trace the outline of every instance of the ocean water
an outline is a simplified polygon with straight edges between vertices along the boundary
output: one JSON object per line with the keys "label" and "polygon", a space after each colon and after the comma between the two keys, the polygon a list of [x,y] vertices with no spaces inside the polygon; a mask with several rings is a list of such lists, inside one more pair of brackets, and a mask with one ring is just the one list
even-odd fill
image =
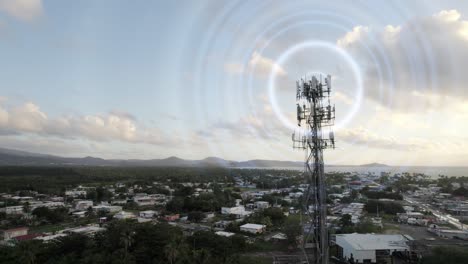
{"label": "ocean water", "polygon": [[382,167],[348,166],[331,166],[329,167],[325,167],[325,171],[328,172],[336,171],[341,172],[345,172],[372,173],[379,174],[382,172],[389,172],[392,174],[399,174],[407,172],[410,173],[422,173],[431,177],[435,178],[441,175],[448,176],[456,176],[454,177],[468,176],[468,167],[449,167],[415,166],[388,166]]}
{"label": "ocean water", "polygon": [[[399,174],[407,172],[410,173],[422,173],[431,177],[432,178],[436,178],[441,175],[459,177],[464,176],[468,176],[468,167],[447,167],[425,166],[389,166],[377,167],[355,166],[325,166],[325,172],[347,172],[368,173],[379,174],[382,172],[389,172],[393,175],[394,174]],[[276,167],[273,169],[297,170],[303,170],[303,167]],[[273,168],[262,168],[265,169],[271,169]]]}

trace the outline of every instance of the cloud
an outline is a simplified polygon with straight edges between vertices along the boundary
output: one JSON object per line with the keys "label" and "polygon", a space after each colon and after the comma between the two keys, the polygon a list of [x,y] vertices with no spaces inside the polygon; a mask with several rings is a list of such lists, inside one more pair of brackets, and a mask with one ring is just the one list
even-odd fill
{"label": "cloud", "polygon": [[[258,96],[259,103],[255,105],[256,109],[250,113],[244,115],[234,120],[219,120],[210,124],[207,128],[209,132],[205,135],[212,137],[223,137],[223,133],[226,133],[236,138],[270,140],[278,140],[282,137],[288,137],[292,132],[289,128],[283,125],[274,112],[268,98],[264,94]],[[293,114],[294,118],[295,118],[294,112]]]}
{"label": "cloud", "polygon": [[414,138],[404,141],[397,140],[393,137],[382,136],[375,133],[363,127],[359,127],[354,129],[344,129],[337,132],[336,139],[350,144],[357,145],[362,145],[366,146],[370,148],[389,149],[405,151],[414,150],[420,150],[430,148],[434,144],[422,139],[418,138]]}
{"label": "cloud", "polygon": [[364,26],[355,26],[351,32],[347,32],[343,37],[337,40],[337,45],[343,48],[347,47],[358,41],[364,37],[362,36],[367,35],[368,31],[369,33],[369,28]]}
{"label": "cloud", "polygon": [[249,67],[255,71],[257,73],[263,76],[268,76],[272,71],[276,74],[280,76],[286,76],[286,71],[279,65],[276,62],[269,58],[263,56],[259,53],[255,51],[252,55],[250,60],[249,63]]}
{"label": "cloud", "polygon": [[244,73],[244,65],[239,63],[226,63],[224,66],[224,68],[225,72],[226,72],[233,75],[242,74]]}
{"label": "cloud", "polygon": [[64,156],[70,156],[69,153],[78,153],[88,155],[90,152],[95,153],[95,146],[88,146],[81,144],[77,142],[71,142],[66,140],[54,138],[47,138],[39,136],[32,136],[24,138],[18,138],[14,136],[2,136],[0,139],[0,145],[5,148],[15,149],[22,150],[35,153],[48,154]]}
{"label": "cloud", "polygon": [[284,69],[273,60],[264,56],[258,52],[254,51],[251,56],[246,66],[240,63],[227,63],[223,66],[226,73],[233,74],[243,74],[249,71],[258,76],[264,78],[268,77],[272,71],[277,75],[281,77],[286,77],[287,73]]}
{"label": "cloud", "polygon": [[115,111],[105,114],[101,114],[78,116],[63,116],[56,118],[51,118],[32,102],[29,102],[22,105],[7,109],[0,106],[0,134],[32,134],[44,136],[54,136],[62,138],[79,138],[97,141],[120,141],[130,143],[142,143],[162,145],[171,141],[157,128],[146,128],[138,124],[135,117],[128,113]]}
{"label": "cloud", "polygon": [[[443,10],[431,16],[413,19],[397,26],[389,25],[380,29],[371,28],[364,26],[357,26],[337,40],[337,44],[349,52],[363,69],[366,95],[373,100],[393,109],[405,111],[409,109],[426,111],[430,108],[426,106],[441,106],[445,101],[443,97],[447,96],[468,98],[468,91],[464,84],[468,82],[468,75],[464,72],[468,65],[468,21],[462,19],[462,14],[456,10]],[[442,98],[435,101],[433,96]]]}
{"label": "cloud", "polygon": [[43,14],[43,6],[41,0],[0,0],[0,11],[6,12],[9,15],[13,17],[22,21],[30,22],[39,17]]}
{"label": "cloud", "polygon": [[461,15],[457,10],[451,9],[453,10],[443,10],[438,13],[434,14],[434,18],[435,17],[444,21],[451,22],[455,22],[459,20],[461,16]]}
{"label": "cloud", "polygon": [[337,91],[332,94],[332,98],[330,98],[334,101],[341,102],[347,105],[353,105],[354,101],[354,100],[347,95],[341,92]]}

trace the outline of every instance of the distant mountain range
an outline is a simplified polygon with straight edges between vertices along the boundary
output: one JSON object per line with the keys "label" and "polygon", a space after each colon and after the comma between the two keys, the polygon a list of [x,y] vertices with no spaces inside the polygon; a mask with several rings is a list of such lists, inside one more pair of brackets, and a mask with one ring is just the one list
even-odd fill
{"label": "distant mountain range", "polygon": [[[216,157],[210,157],[200,160],[187,160],[172,156],[164,159],[150,159],[146,160],[134,159],[105,159],[93,157],[85,157],[79,158],[65,157],[43,154],[33,153],[10,149],[0,148],[0,166],[122,166],[129,167],[133,166],[148,167],[223,167],[250,168],[260,167],[269,168],[275,167],[280,168],[298,168],[303,167],[303,161],[297,161],[260,160],[260,159],[244,161],[236,161],[226,160]],[[383,164],[371,163],[373,164],[361,165],[374,167],[379,166],[388,166]]]}

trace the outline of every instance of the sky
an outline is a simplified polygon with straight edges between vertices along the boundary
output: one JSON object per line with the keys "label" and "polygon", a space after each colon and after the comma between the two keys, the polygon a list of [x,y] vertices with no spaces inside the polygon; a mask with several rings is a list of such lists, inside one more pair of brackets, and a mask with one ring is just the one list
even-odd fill
{"label": "sky", "polygon": [[202,1],[138,1],[108,0],[96,1],[0,0],[0,147],[71,157],[92,156],[113,159],[149,159],[173,156],[189,159],[201,159],[212,156],[241,161],[252,159],[303,160],[305,152],[292,149],[291,135],[295,130],[296,80],[313,75],[332,75],[332,102],[336,105],[335,149],[325,151],[325,163],[353,165],[375,162],[396,165],[466,166],[468,159],[468,73],[468,1]]}

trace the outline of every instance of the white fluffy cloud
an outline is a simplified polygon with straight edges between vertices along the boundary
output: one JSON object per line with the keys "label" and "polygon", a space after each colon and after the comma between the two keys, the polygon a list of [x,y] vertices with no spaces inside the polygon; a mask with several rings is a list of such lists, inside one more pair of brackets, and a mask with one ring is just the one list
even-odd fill
{"label": "white fluffy cloud", "polygon": [[[390,108],[402,110],[427,110],[429,105],[434,106],[435,103],[444,104],[443,96],[460,96],[468,99],[468,89],[464,86],[468,81],[468,75],[464,72],[468,65],[468,21],[456,10],[443,10],[429,17],[413,19],[397,26],[389,25],[381,29],[370,28],[365,26],[358,26],[336,41],[338,45],[350,52],[364,70],[366,93],[369,97]],[[441,98],[434,100],[434,96]]]}
{"label": "white fluffy cloud", "polygon": [[31,21],[42,15],[43,11],[43,6],[41,0],[0,0],[0,11],[6,12],[9,15],[23,21]]}
{"label": "white fluffy cloud", "polygon": [[344,142],[355,145],[364,145],[370,148],[386,149],[390,149],[408,151],[420,150],[424,149],[428,149],[433,147],[434,143],[420,138],[413,138],[401,141],[396,139],[395,137],[391,137],[379,135],[374,132],[362,127],[359,127],[355,129],[345,129],[338,131],[337,135],[337,139]]}
{"label": "white fluffy cloud", "polygon": [[347,47],[358,41],[363,38],[363,36],[367,35],[369,31],[369,28],[364,26],[355,26],[351,32],[347,32],[344,36],[337,41],[337,44],[342,47]]}
{"label": "white fluffy cloud", "polygon": [[246,71],[250,71],[254,74],[260,77],[264,78],[269,76],[272,71],[279,76],[283,77],[287,75],[287,72],[279,65],[273,60],[264,56],[258,52],[254,51],[251,56],[246,66],[240,63],[227,63],[224,65],[224,69],[227,73],[232,74],[242,74],[246,72]]}
{"label": "white fluffy cloud", "polygon": [[251,58],[249,62],[249,67],[251,68],[257,73],[263,76],[268,76],[272,70],[275,74],[276,74],[280,76],[284,76],[287,74],[285,70],[279,65],[274,61],[272,59],[262,56],[263,55],[257,52],[254,52],[251,57]]}
{"label": "white fluffy cloud", "polygon": [[157,128],[146,128],[139,126],[131,115],[117,112],[113,112],[106,114],[78,116],[62,116],[58,118],[51,118],[33,103],[29,102],[22,105],[7,109],[0,106],[0,134],[33,134],[66,138],[80,138],[98,141],[119,141],[131,143],[163,144],[167,140]]}

